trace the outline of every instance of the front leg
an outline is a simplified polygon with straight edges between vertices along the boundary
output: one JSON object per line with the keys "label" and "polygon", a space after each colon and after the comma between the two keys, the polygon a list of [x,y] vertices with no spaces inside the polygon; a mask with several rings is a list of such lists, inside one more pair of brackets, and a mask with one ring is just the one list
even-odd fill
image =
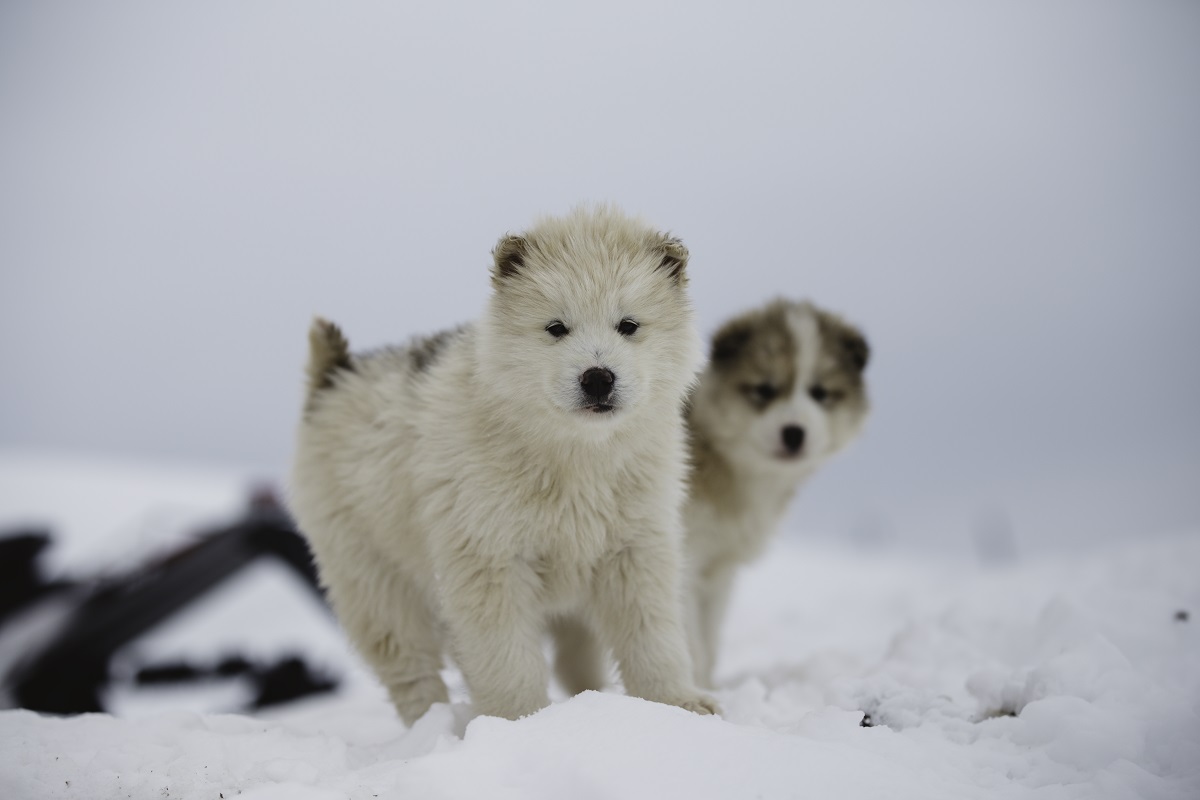
{"label": "front leg", "polygon": [[597,569],[592,610],[598,630],[615,655],[628,693],[649,700],[675,705],[702,714],[719,713],[716,701],[696,689],[692,681],[690,661],[682,623],[679,590],[680,557],[677,549],[664,537],[646,536],[645,541],[625,546]]}
{"label": "front leg", "polygon": [[710,567],[696,577],[692,599],[695,629],[691,637],[693,664],[697,685],[709,688],[713,686],[713,675],[719,651],[720,635],[732,587],[735,570],[735,565],[722,563]]}
{"label": "front leg", "polygon": [[455,656],[469,688],[475,710],[482,714],[516,719],[548,706],[548,667],[541,648],[542,616],[537,601],[538,579],[531,567],[519,559],[500,561],[462,555],[442,570],[443,610],[453,643]]}

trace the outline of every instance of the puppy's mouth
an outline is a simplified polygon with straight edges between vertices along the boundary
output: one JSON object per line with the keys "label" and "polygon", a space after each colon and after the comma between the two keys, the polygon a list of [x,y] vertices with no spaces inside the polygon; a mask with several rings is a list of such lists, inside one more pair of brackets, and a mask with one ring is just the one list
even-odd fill
{"label": "puppy's mouth", "polygon": [[587,413],[600,415],[612,413],[616,410],[616,406],[609,403],[603,403],[597,402],[582,406],[581,410]]}

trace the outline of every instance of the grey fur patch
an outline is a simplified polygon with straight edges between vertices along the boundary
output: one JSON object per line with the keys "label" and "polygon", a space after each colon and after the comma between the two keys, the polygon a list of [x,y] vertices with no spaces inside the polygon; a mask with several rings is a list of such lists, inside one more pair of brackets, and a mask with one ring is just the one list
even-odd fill
{"label": "grey fur patch", "polygon": [[861,374],[865,369],[870,359],[870,347],[864,335],[856,328],[834,313],[814,308],[820,331],[823,345],[834,353],[836,359],[846,368]]}
{"label": "grey fur patch", "polygon": [[407,354],[414,372],[424,372],[432,366],[443,352],[448,344],[462,332],[462,328],[456,328],[414,340],[407,349]]}
{"label": "grey fur patch", "polygon": [[765,399],[756,393],[756,387],[768,385],[774,389],[778,397],[787,396],[794,390],[796,379],[798,345],[787,320],[788,304],[784,301],[775,301],[762,308],[744,314],[725,324],[714,336],[712,351],[713,364],[726,380],[743,392],[750,402],[760,408],[765,408],[773,399]]}
{"label": "grey fur patch", "polygon": [[710,356],[712,361],[722,364],[727,364],[737,359],[744,348],[749,343],[753,333],[750,325],[740,325],[736,322],[731,322],[722,328],[714,338]]}
{"label": "grey fur patch", "polygon": [[427,372],[435,365],[453,341],[460,337],[470,326],[461,325],[456,327],[425,336],[415,337],[403,345],[387,345],[357,354],[356,358],[362,362],[387,371],[399,371],[415,375]]}
{"label": "grey fur patch", "polygon": [[867,404],[865,384],[863,375],[870,356],[870,348],[865,336],[855,327],[833,313],[814,308],[821,339],[822,351],[816,376],[817,381],[828,393],[827,405],[845,404],[849,409],[864,410]]}

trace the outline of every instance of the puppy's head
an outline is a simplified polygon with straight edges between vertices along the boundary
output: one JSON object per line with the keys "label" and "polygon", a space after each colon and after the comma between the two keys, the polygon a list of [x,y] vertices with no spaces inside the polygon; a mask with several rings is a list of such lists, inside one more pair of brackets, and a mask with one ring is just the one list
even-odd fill
{"label": "puppy's head", "polygon": [[809,303],[779,300],[727,322],[714,336],[710,364],[699,382],[691,413],[718,447],[737,463],[753,468],[778,466],[797,470],[814,468],[849,442],[859,432],[868,410],[864,373],[870,355],[866,339],[855,327]]}
{"label": "puppy's head", "polygon": [[532,414],[549,413],[569,418],[576,425],[602,429],[651,409],[673,416],[693,379],[701,358],[685,288],[688,253],[681,242],[609,207],[577,210],[565,217],[545,219],[523,234],[502,237],[493,251],[493,290],[480,339],[480,369],[483,385]]}

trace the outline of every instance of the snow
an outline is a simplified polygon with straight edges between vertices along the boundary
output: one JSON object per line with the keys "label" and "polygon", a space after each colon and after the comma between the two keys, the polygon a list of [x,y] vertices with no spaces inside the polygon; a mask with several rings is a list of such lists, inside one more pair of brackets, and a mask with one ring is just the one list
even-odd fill
{"label": "snow", "polygon": [[[701,717],[610,691],[563,698],[536,715],[514,722],[473,715],[459,676],[448,670],[453,703],[435,707],[409,731],[396,718],[380,690],[350,655],[328,615],[281,570],[258,565],[173,624],[139,641],[123,658],[212,654],[217,643],[265,654],[303,647],[312,660],[346,676],[340,691],[250,716],[184,710],[204,705],[168,692],[154,701],[117,686],[108,699],[118,713],[55,719],[21,710],[0,711],[0,796],[7,798],[229,798],[316,800],[339,798],[578,798],[883,797],[1195,798],[1200,795],[1200,586],[1200,536],[1187,532],[995,567],[886,551],[817,546],[797,535],[787,535],[739,582],[718,673],[723,718]],[[197,481],[195,499],[229,511],[215,485]],[[10,496],[0,494],[0,522],[12,519]]]}

